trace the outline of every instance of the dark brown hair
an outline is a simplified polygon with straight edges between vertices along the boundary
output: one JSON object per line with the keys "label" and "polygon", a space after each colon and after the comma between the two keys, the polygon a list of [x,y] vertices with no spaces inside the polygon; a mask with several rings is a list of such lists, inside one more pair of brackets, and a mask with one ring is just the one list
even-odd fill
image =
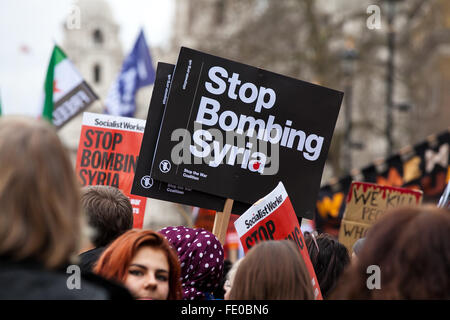
{"label": "dark brown hair", "polygon": [[54,128],[47,121],[17,116],[2,116],[0,122],[0,256],[16,261],[31,260],[39,263],[48,268],[57,268],[69,262],[78,249],[81,225],[79,186],[67,151],[61,142]]}
{"label": "dark brown hair", "polygon": [[128,269],[135,255],[141,247],[149,246],[149,247],[162,250],[166,255],[169,265],[169,293],[168,300],[178,300],[182,298],[182,290],[180,277],[181,275],[181,269],[177,254],[171,246],[166,238],[158,233],[150,230],[140,230],[134,229],[128,231],[113,241],[103,253],[99,259],[94,269],[94,273],[98,274],[108,279],[116,281],[120,283],[124,283],[128,273]]}
{"label": "dark brown hair", "polygon": [[120,190],[115,187],[100,185],[94,186],[87,186],[82,189],[82,194],[81,198],[83,207],[87,215],[88,222],[95,232],[91,240],[95,247],[100,247],[105,246],[124,233],[133,227],[133,211],[129,198]]}
{"label": "dark brown hair", "polygon": [[[331,297],[335,299],[450,299],[450,210],[427,206],[413,208],[399,208],[386,213],[368,232],[364,243],[364,247],[357,259],[344,273]],[[368,289],[367,282],[371,274],[368,269],[372,265],[379,266],[381,289]]]}
{"label": "dark brown hair", "polygon": [[316,243],[314,240],[312,234],[305,232],[305,241],[311,261],[315,271],[323,297],[327,298],[329,294],[334,288],[338,280],[345,268],[350,262],[350,258],[346,247],[328,234],[321,234],[316,237]]}
{"label": "dark brown hair", "polygon": [[307,269],[298,249],[292,241],[288,240],[276,241],[271,240],[261,242],[252,248],[243,259],[239,266],[235,275],[233,284],[230,294],[230,300],[301,300],[314,298],[312,284]]}

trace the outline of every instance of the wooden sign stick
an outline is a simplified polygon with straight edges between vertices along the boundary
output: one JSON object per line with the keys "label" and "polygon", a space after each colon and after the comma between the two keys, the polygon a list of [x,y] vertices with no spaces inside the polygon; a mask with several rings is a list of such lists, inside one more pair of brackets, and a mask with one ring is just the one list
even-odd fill
{"label": "wooden sign stick", "polygon": [[226,236],[232,208],[234,200],[228,198],[225,203],[224,207],[223,212],[216,212],[213,229],[212,232],[218,239],[221,243],[223,245],[225,244]]}

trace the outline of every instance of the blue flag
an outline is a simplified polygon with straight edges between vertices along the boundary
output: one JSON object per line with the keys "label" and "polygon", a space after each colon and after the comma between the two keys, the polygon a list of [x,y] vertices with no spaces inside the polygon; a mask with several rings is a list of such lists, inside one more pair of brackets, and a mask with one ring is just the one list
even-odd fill
{"label": "blue flag", "polygon": [[133,117],[136,109],[135,100],[135,96],[138,89],[147,85],[153,84],[155,79],[155,71],[153,67],[150,54],[143,31],[141,30],[132,51],[127,57],[124,62],[120,73],[118,77],[111,87],[105,102],[106,108],[106,113],[113,115],[129,117]]}

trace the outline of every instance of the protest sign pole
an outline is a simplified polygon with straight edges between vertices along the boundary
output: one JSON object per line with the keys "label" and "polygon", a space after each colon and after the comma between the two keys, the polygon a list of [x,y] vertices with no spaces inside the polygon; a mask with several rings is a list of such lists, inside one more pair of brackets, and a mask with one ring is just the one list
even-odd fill
{"label": "protest sign pole", "polygon": [[215,216],[214,224],[212,232],[218,239],[221,243],[223,246],[225,243],[227,230],[230,218],[232,208],[234,200],[228,198],[225,203],[224,208],[222,212],[217,212]]}

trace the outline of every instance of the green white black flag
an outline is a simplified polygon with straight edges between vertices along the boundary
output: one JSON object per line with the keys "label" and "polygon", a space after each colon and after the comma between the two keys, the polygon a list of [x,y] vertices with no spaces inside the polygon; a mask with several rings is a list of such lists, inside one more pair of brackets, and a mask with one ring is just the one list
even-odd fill
{"label": "green white black flag", "polygon": [[76,115],[85,109],[94,102],[98,98],[62,50],[55,44],[49,64],[44,86],[45,94],[42,116],[51,122],[57,127],[61,127]]}

